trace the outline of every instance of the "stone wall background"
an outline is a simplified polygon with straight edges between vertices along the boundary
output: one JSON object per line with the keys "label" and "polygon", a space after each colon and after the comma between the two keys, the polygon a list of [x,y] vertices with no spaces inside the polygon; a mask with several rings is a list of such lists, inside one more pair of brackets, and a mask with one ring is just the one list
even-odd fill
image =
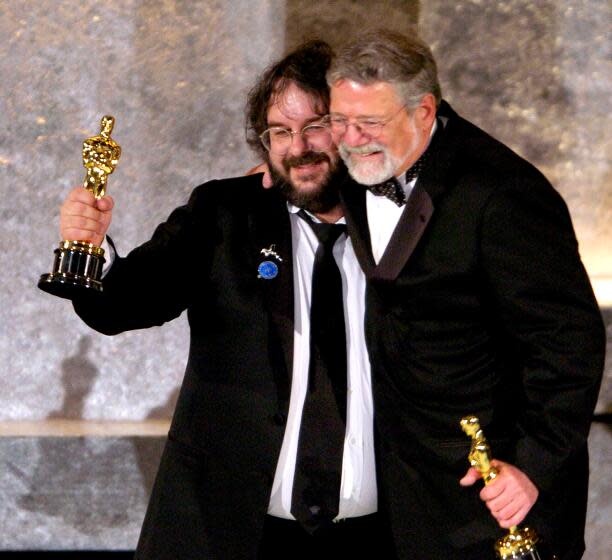
{"label": "stone wall background", "polygon": [[[202,0],[4,0],[0,4],[0,39],[5,56],[0,57],[0,263],[0,421],[9,435],[0,438],[0,548],[130,548],[134,547],[161,444],[160,438],[125,437],[79,438],[17,437],[19,422],[63,419],[116,422],[170,418],[187,355],[187,328],[184,318],[159,328],[107,338],[92,332],[74,316],[70,304],[36,290],[39,274],[49,271],[58,237],[58,208],[69,189],[82,181],[81,142],[97,132],[101,115],[112,114],[117,120],[113,136],[122,146],[123,156],[108,185],[117,205],[111,231],[121,253],[148,238],[156,224],[185,199],[194,186],[209,179],[241,174],[257,162],[244,143],[243,108],[246,92],[264,66],[303,39],[317,35],[335,45],[365,29],[380,26],[407,31],[416,27],[430,43],[438,60],[444,95],[459,112],[515,149],[541,169],[562,193],[570,208],[587,268],[594,280],[612,278],[612,196],[610,166],[611,92],[610,3],[606,0],[453,0],[406,1]],[[590,518],[590,560],[610,549],[612,519],[610,482],[596,474]],[[611,433],[602,425],[594,426],[595,458],[603,466],[612,456]],[[612,406],[610,365],[597,411],[608,414]]]}

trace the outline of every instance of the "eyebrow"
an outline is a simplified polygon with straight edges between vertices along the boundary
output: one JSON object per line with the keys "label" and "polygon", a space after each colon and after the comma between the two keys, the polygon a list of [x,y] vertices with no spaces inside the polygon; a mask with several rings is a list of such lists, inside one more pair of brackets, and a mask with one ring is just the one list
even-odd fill
{"label": "eyebrow", "polygon": [[[303,128],[314,122],[319,121],[328,115],[326,113],[311,118],[306,120],[304,125],[301,127]],[[289,128],[287,125],[280,122],[272,121],[268,121],[267,124],[268,127],[272,127]]]}
{"label": "eyebrow", "polygon": [[[387,117],[384,115],[371,115],[365,114],[367,115],[359,115],[353,118],[357,119],[355,120],[364,119],[384,119]],[[341,117],[348,118],[345,114],[338,112],[330,112],[329,115],[332,116],[337,116]]]}

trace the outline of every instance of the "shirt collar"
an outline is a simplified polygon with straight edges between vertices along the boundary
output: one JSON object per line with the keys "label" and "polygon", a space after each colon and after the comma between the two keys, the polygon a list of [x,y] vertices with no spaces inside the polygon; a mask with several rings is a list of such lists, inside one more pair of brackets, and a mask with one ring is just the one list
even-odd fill
{"label": "shirt collar", "polygon": [[[287,202],[287,208],[291,214],[296,214],[299,212],[300,208],[296,206],[289,202]],[[310,212],[305,209],[303,210],[312,218],[314,222],[318,223],[322,223],[320,219]],[[335,223],[340,224],[346,224],[346,221],[344,215]]]}

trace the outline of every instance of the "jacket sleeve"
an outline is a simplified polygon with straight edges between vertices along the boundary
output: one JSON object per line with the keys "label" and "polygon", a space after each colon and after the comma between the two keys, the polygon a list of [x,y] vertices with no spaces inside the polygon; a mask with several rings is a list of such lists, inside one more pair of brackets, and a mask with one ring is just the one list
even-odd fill
{"label": "jacket sleeve", "polygon": [[519,424],[520,439],[517,445],[515,462],[539,488],[546,489],[552,485],[558,473],[577,451],[585,448],[591,419],[596,402],[602,375],[605,349],[605,331],[600,312],[578,252],[578,246],[566,205],[558,194],[540,174],[534,172],[518,175],[491,195],[483,215],[481,237],[481,260],[496,316],[501,318],[501,330],[510,338],[517,353],[523,398],[520,403]]}
{"label": "jacket sleeve", "polygon": [[175,209],[164,223],[160,224],[149,241],[133,250],[125,257],[116,256],[109,270],[103,279],[103,293],[86,294],[73,301],[76,312],[88,325],[100,332],[110,335],[129,330],[158,326],[177,317],[187,308],[197,288],[202,289],[210,270],[211,257],[216,236],[214,206],[207,196],[208,184],[195,189],[186,205]]}

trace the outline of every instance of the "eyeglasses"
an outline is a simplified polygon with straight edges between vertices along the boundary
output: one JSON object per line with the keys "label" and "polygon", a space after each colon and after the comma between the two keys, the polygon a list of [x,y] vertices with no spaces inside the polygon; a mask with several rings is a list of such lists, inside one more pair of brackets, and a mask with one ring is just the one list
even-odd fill
{"label": "eyeglasses", "polygon": [[264,131],[259,137],[263,145],[267,150],[276,154],[284,154],[288,152],[292,144],[294,135],[299,134],[303,142],[314,152],[322,152],[326,150],[331,146],[332,140],[331,133],[329,127],[326,123],[309,124],[299,131],[293,131],[283,127],[271,127]]}
{"label": "eyeglasses", "polygon": [[349,126],[352,125],[362,134],[374,139],[378,137],[382,132],[383,128],[393,120],[407,105],[402,105],[393,115],[385,119],[361,117],[351,120],[341,115],[335,114],[328,115],[326,121],[329,125],[332,133],[336,136],[341,136],[345,134]]}

